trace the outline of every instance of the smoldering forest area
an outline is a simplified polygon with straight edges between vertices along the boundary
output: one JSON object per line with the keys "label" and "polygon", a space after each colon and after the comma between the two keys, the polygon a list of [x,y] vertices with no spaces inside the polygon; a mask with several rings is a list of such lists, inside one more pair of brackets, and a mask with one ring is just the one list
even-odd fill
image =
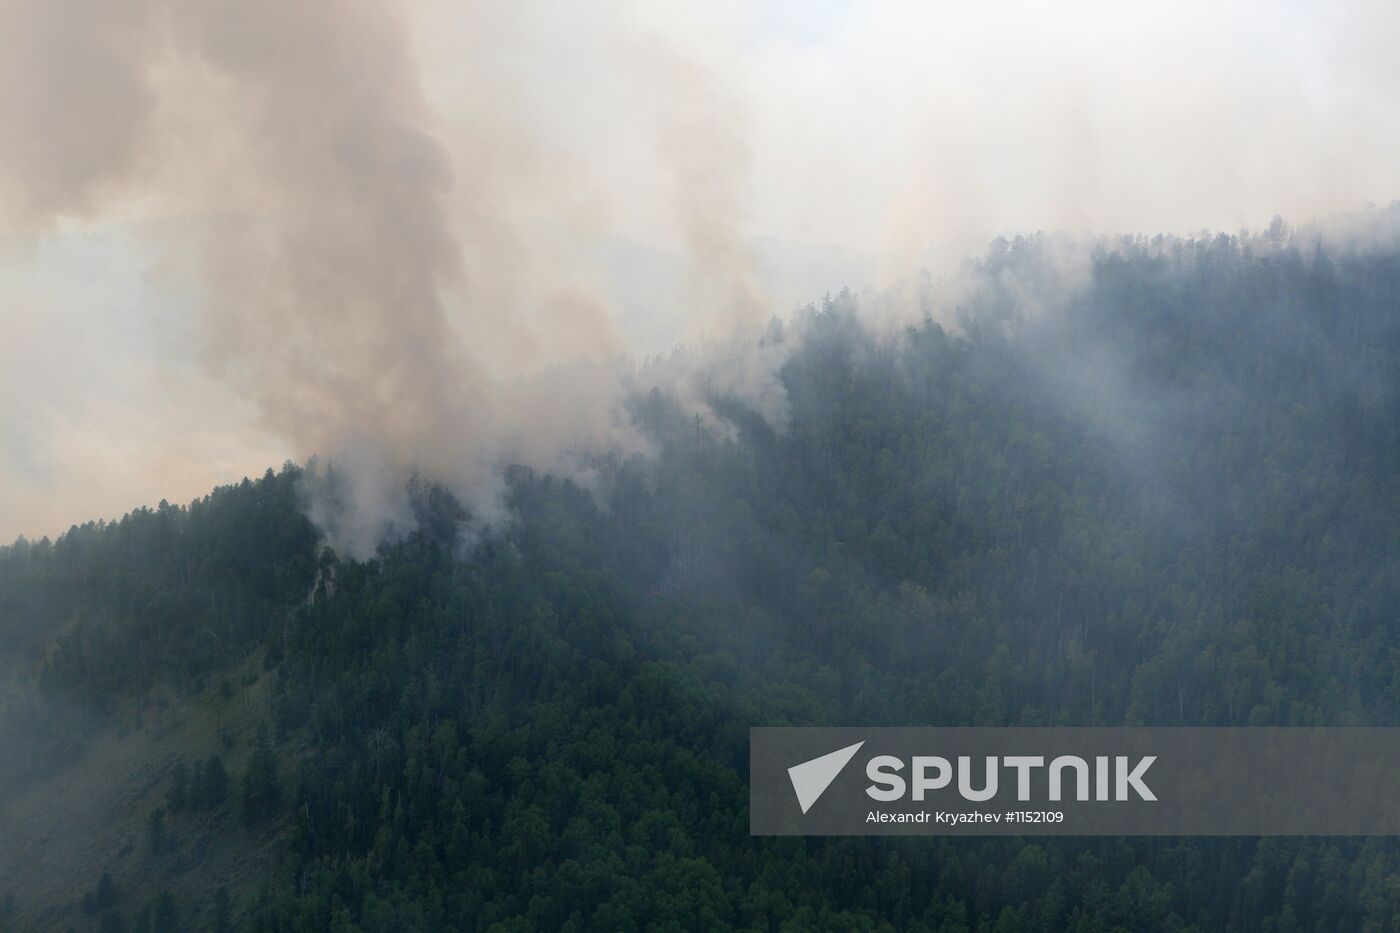
{"label": "smoldering forest area", "polygon": [[1393,178],[1392,13],[1358,3],[1332,14],[1193,8],[1151,13],[860,9],[834,5],[532,7],[328,0],[313,3],[0,0],[0,535],[0,760],[0,929],[102,931],[1386,929],[1400,913],[1400,847],[1388,838],[779,838],[748,835],[751,726],[1354,726],[1400,722],[1400,178]]}
{"label": "smoldering forest area", "polygon": [[[629,395],[626,408],[649,453],[596,452],[590,486],[520,465],[502,476],[508,521],[476,532],[470,507],[421,476],[405,488],[415,525],[365,560],[340,556],[307,513],[308,494],[338,483],[334,465],[286,466],[179,507],[166,504],[0,551],[6,655],[14,659],[4,716],[5,864],[11,923],[200,923],[216,929],[682,927],[1140,928],[1361,927],[1392,915],[1397,852],[1387,841],[1322,839],[984,840],[759,839],[747,836],[747,730],[750,724],[1386,725],[1396,717],[1394,620],[1400,601],[1396,532],[1400,251],[1303,235],[1279,224],[1257,237],[1103,242],[1070,285],[1060,251],[1041,239],[1000,242],[974,264],[956,330],[929,319],[888,332],[871,327],[855,295],[837,294],[770,329],[765,339],[789,348],[777,376],[787,404],[782,427],[715,383],[700,410],[658,385]],[[55,846],[47,823],[74,775],[98,768],[132,814],[90,813],[107,848]],[[1394,209],[1353,217],[1373,233],[1394,228]]]}

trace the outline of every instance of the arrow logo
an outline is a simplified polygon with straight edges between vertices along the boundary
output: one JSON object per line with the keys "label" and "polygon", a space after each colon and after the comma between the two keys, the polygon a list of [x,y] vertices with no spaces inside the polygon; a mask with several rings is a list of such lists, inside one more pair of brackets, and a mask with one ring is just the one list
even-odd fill
{"label": "arrow logo", "polygon": [[788,768],[788,772],[803,815],[809,810],[841,772],[865,742],[857,743]]}

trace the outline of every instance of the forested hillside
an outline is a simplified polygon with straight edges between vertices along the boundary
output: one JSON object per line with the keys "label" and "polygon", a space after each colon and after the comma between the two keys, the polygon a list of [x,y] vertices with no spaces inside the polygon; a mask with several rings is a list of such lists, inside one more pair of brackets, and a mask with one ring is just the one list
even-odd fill
{"label": "forested hillside", "polygon": [[[767,839],[747,835],[747,728],[756,725],[1215,725],[1400,724],[1400,251],[1295,237],[1278,227],[1263,236],[1115,242],[1086,257],[1082,280],[1051,289],[1049,241],[998,242],[967,274],[978,282],[951,322],[872,330],[852,295],[831,297],[769,332],[792,348],[780,375],[791,411],[779,431],[735,397],[710,399],[723,424],[659,389],[636,393],[630,414],[658,451],[654,457],[596,456],[597,489],[516,467],[507,474],[511,524],[481,536],[463,534],[471,519],[442,489],[414,486],[421,530],[358,563],[323,548],[300,503],[309,476],[293,464],[181,508],[167,505],[0,550],[0,670],[12,684],[3,700],[0,812],[65,772],[94,766],[94,743],[116,728],[152,729],[151,704],[227,703],[247,718],[213,765],[203,752],[150,766],[168,800],[134,857],[72,881],[68,898],[42,904],[0,874],[1,924],[76,930],[788,929],[1388,929],[1400,912],[1400,845],[1365,839]],[[200,887],[176,872],[258,834],[279,834],[277,869]]]}

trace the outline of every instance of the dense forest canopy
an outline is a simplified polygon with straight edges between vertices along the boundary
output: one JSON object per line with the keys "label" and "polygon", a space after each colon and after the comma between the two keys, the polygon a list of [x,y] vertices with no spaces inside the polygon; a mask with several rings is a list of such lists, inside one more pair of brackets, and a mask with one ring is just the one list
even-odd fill
{"label": "dense forest canopy", "polygon": [[[0,889],[15,921],[100,929],[401,930],[458,929],[1277,929],[1386,927],[1400,912],[1400,846],[1357,839],[765,839],[747,835],[747,728],[757,725],[1301,725],[1400,724],[1400,249],[1293,235],[1279,224],[1262,236],[1112,241],[1080,256],[1072,273],[1047,237],[1000,241],[974,265],[954,322],[873,328],[854,295],[829,296],[768,333],[791,346],[780,374],[789,416],[777,429],[740,397],[711,397],[705,419],[670,392],[643,387],[628,403],[655,456],[595,455],[595,488],[520,467],[507,472],[510,522],[483,535],[444,489],[415,483],[418,531],[357,562],[326,549],[302,507],[309,472],[292,464],[180,507],[167,505],[0,550],[0,640],[13,686],[4,701],[0,803],[67,769],[84,767],[90,739],[156,694],[180,701],[265,684],[258,736],[238,739],[225,793],[188,794],[190,775],[215,773],[204,760],[152,767],[174,796],[153,830],[141,890],[162,889],[173,858],[273,824],[286,828],[281,870],[212,890],[141,897],[93,876],[87,914]],[[192,812],[238,814],[216,834]]]}

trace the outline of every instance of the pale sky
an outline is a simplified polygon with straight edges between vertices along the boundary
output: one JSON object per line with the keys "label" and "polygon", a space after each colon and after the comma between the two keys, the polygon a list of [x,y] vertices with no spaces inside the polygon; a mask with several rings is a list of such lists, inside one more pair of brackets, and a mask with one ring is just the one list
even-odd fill
{"label": "pale sky", "polygon": [[[923,268],[945,269],[998,234],[1037,230],[1182,234],[1264,227],[1275,213],[1297,222],[1400,198],[1400,6],[1383,3],[874,3],[806,2],[463,4],[446,0],[320,0],[294,15],[265,0],[246,36],[232,34],[233,0],[198,0],[179,10],[168,0],[115,0],[108,6],[43,0],[0,0],[0,212],[0,540],[48,534],[165,498],[183,503],[214,486],[341,442],[354,413],[332,409],[360,366],[387,357],[330,330],[338,320],[381,343],[402,310],[369,299],[348,318],[333,308],[293,326],[301,301],[333,301],[318,278],[345,276],[347,290],[418,275],[440,302],[440,318],[386,358],[401,367],[440,322],[461,347],[433,364],[471,367],[473,403],[422,416],[437,437],[444,417],[468,434],[504,419],[486,414],[500,379],[582,357],[652,354],[839,289],[889,286]],[[362,251],[405,243],[403,230],[415,237],[378,277],[364,278]],[[352,244],[321,242],[322,229],[380,224]],[[300,359],[263,366],[284,324]],[[279,268],[252,288],[262,262],[304,256],[316,269]],[[280,60],[255,29],[307,43]],[[383,441],[423,458],[425,441],[406,428]],[[414,263],[417,236],[457,255]],[[393,380],[369,395],[378,400],[418,396]],[[317,69],[323,39],[340,57]],[[320,372],[317,353],[337,354]]]}

